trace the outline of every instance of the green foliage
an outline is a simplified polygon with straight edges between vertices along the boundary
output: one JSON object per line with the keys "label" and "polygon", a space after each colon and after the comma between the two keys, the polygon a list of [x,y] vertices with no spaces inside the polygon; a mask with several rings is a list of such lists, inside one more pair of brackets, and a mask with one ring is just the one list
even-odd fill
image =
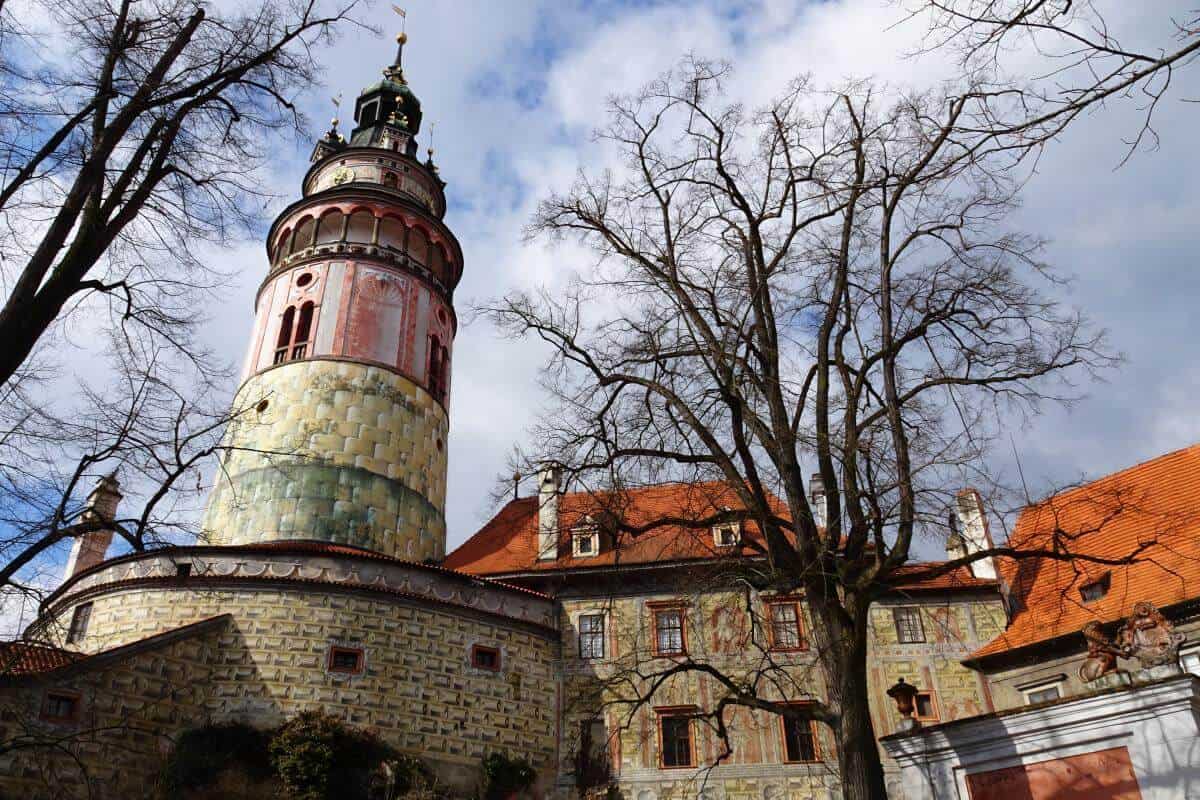
{"label": "green foliage", "polygon": [[282,781],[289,800],[330,800],[334,798],[366,798],[371,786],[372,774],[382,763],[399,761],[402,757],[371,732],[349,727],[337,719],[317,711],[302,713],[279,728],[269,744],[271,763]]}
{"label": "green foliage", "polygon": [[536,772],[526,759],[519,758],[513,759],[499,753],[493,753],[486,756],[483,761],[485,783],[484,800],[501,800],[511,794],[523,791],[529,788],[536,778]]}
{"label": "green foliage", "polygon": [[188,792],[206,789],[217,783],[225,773],[240,773],[249,781],[267,781],[273,776],[268,751],[269,733],[238,722],[210,725],[184,732],[176,742],[164,769],[161,786],[164,797],[177,798]]}

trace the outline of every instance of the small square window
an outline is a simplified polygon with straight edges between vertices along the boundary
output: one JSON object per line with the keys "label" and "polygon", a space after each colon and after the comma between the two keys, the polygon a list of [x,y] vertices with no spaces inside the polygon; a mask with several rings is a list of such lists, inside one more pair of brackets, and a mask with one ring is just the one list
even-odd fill
{"label": "small square window", "polygon": [[1080,587],[1080,595],[1083,602],[1088,603],[1098,601],[1107,595],[1111,584],[1111,578],[1109,573],[1105,573],[1102,577],[1097,580],[1085,584]]}
{"label": "small square window", "polygon": [[359,674],[363,672],[364,660],[364,653],[362,649],[336,646],[330,648],[328,664],[328,671],[347,674]]}
{"label": "small square window", "polygon": [[79,695],[67,692],[50,691],[45,694],[43,703],[41,717],[45,720],[57,722],[71,722],[77,719],[79,708]]}
{"label": "small square window", "polygon": [[893,615],[899,643],[922,643],[926,641],[920,609],[913,607],[898,607],[893,609]]}
{"label": "small square window", "polygon": [[178,562],[176,565],[176,573],[178,577],[187,577],[191,575],[192,569],[192,564],[189,562]]}
{"label": "small square window", "polygon": [[481,645],[473,645],[471,651],[471,663],[474,668],[498,672],[501,668],[501,654],[500,649]]}
{"label": "small square window", "polygon": [[714,541],[717,547],[732,547],[737,545],[740,541],[740,524],[735,522],[715,526],[713,529]]}
{"label": "small square window", "polygon": [[86,635],[93,607],[93,603],[89,602],[76,606],[73,612],[69,628],[67,633],[66,642],[70,644],[81,642]]}
{"label": "small square window", "polygon": [[596,555],[599,551],[599,535],[597,529],[593,527],[586,527],[588,528],[577,529],[572,532],[573,555],[577,557],[587,557]]}
{"label": "small square window", "polygon": [[937,721],[939,718],[935,695],[932,691],[918,692],[915,698],[915,708],[917,718],[924,721]]}

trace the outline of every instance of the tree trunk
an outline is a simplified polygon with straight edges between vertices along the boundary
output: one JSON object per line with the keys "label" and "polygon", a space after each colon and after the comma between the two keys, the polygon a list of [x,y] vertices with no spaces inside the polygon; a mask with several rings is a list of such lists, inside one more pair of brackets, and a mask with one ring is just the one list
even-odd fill
{"label": "tree trunk", "polygon": [[840,745],[838,756],[844,800],[887,800],[882,763],[869,708],[869,698],[866,674],[865,647],[860,649],[856,647],[838,681],[841,693]]}

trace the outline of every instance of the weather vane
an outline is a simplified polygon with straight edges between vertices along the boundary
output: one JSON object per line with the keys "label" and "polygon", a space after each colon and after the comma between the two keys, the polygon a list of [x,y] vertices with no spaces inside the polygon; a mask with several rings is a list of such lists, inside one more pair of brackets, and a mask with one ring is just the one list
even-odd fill
{"label": "weather vane", "polygon": [[331,98],[333,104],[335,108],[334,117],[332,121],[333,126],[336,128],[339,122],[340,110],[340,105],[342,97],[342,92],[339,92],[335,97]]}

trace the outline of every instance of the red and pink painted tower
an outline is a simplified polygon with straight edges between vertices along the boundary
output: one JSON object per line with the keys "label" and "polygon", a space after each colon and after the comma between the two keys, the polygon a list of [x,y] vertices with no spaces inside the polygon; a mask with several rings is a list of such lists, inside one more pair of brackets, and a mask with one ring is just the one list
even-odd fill
{"label": "red and pink painted tower", "polygon": [[227,435],[228,452],[213,489],[203,524],[204,539],[216,544],[246,544],[272,540],[313,539],[358,546],[408,559],[441,559],[445,548],[446,443],[452,348],[456,325],[451,295],[462,274],[462,250],[443,220],[446,197],[431,155],[423,164],[416,156],[422,109],[401,72],[402,34],[396,61],[355,101],[355,127],[348,142],[337,132],[337,120],[315,147],[301,198],[278,215],[267,240],[269,271],[257,294],[255,323],[236,404],[243,412]]}

